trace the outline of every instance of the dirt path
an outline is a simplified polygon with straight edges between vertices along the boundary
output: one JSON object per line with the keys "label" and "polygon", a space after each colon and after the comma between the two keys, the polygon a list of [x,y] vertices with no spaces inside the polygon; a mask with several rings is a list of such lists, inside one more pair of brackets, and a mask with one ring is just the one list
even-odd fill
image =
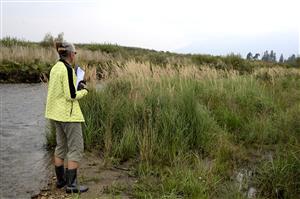
{"label": "dirt path", "polygon": [[42,190],[40,194],[36,196],[32,196],[32,198],[39,199],[49,199],[70,198],[91,199],[114,198],[132,198],[129,193],[130,187],[137,181],[131,174],[131,163],[127,162],[117,167],[109,166],[105,165],[104,161],[98,156],[93,153],[86,154],[81,163],[80,169],[78,173],[78,179],[80,183],[89,186],[89,191],[80,195],[76,194],[71,195],[65,193],[64,189],[56,189],[55,184],[56,180],[54,170],[49,178],[48,187]]}

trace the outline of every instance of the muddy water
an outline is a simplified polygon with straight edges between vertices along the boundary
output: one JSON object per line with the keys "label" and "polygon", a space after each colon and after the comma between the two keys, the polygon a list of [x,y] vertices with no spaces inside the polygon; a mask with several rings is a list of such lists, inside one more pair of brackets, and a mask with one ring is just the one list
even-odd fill
{"label": "muddy water", "polygon": [[0,84],[0,116],[1,120],[0,127],[0,198],[29,198],[33,195],[39,192],[39,190],[45,186],[47,182],[49,173],[51,159],[51,155],[46,151],[44,146],[45,142],[45,127],[46,121],[44,118],[44,109],[47,90],[43,84]]}

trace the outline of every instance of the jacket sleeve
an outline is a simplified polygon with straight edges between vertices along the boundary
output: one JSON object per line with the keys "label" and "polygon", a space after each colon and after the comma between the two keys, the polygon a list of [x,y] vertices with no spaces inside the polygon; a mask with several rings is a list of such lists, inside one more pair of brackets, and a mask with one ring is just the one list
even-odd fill
{"label": "jacket sleeve", "polygon": [[77,91],[73,82],[73,69],[69,68],[67,68],[67,72],[63,72],[62,75],[62,81],[63,91],[65,96],[67,100],[73,101],[74,100],[78,100],[87,95],[88,91],[85,89],[83,89],[79,91]]}

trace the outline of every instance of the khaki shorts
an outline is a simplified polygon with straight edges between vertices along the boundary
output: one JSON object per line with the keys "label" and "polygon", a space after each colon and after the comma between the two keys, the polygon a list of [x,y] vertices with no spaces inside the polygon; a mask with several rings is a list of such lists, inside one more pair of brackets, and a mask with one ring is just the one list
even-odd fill
{"label": "khaki shorts", "polygon": [[79,122],[64,122],[54,121],[55,126],[56,130],[56,140],[57,144],[55,150],[55,156],[60,158],[64,160],[79,162],[82,159],[84,148],[81,123]]}

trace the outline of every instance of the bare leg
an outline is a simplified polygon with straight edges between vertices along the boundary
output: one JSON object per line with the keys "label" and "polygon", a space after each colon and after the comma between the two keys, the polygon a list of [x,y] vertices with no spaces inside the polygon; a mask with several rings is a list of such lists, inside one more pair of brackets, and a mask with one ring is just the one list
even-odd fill
{"label": "bare leg", "polygon": [[58,167],[63,165],[64,164],[64,160],[58,157],[54,156],[54,162],[55,166],[57,166]]}
{"label": "bare leg", "polygon": [[77,169],[79,167],[79,163],[74,161],[68,161],[68,169]]}

